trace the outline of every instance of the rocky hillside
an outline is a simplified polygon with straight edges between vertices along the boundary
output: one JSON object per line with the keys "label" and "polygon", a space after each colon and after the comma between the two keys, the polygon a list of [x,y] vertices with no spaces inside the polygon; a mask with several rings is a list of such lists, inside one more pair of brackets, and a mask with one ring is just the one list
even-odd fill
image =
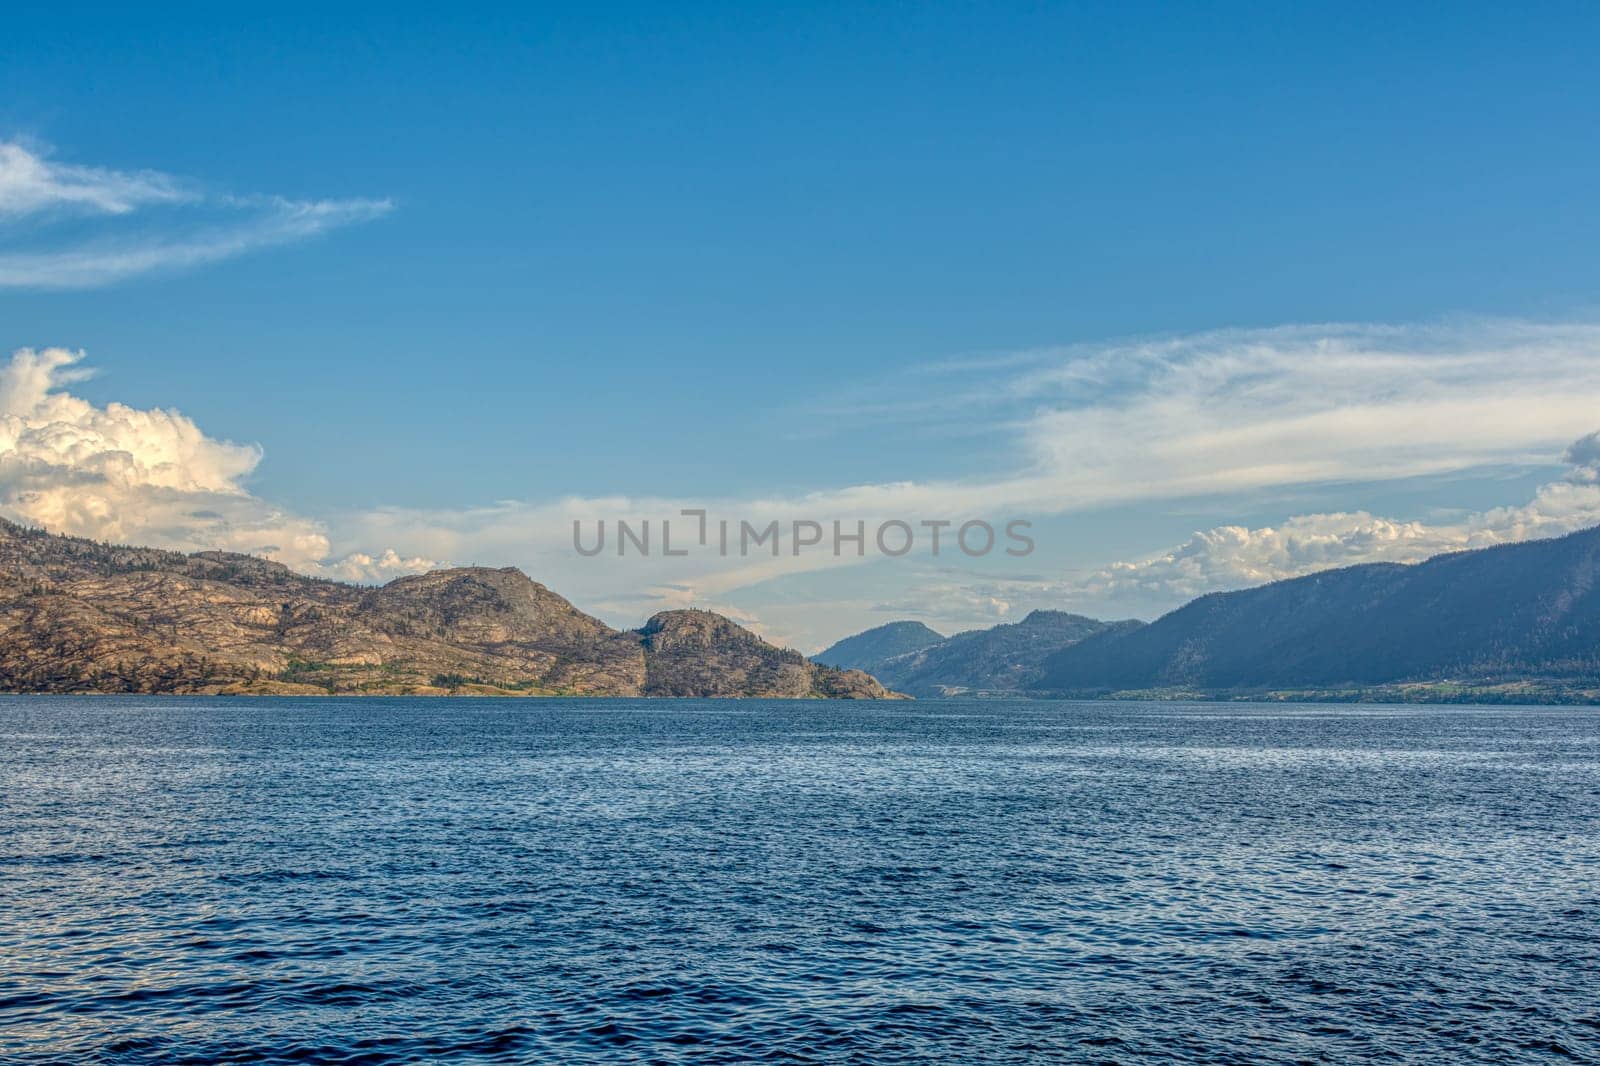
{"label": "rocky hillside", "polygon": [[883,698],[886,690],[867,674],[818,666],[709,612],[681,611],[659,614],[641,631],[615,631],[515,569],[461,568],[405,577],[375,589],[309,578],[267,560],[227,553],[183,553],[103,544],[31,530],[0,519],[0,691],[339,694],[547,694]]}
{"label": "rocky hillside", "polygon": [[708,611],[682,610],[655,615],[640,632],[646,656],[645,696],[737,696],[751,691],[782,697],[883,698],[882,685],[860,670],[842,670],[808,661],[796,651],[779,650],[724,617]]}
{"label": "rocky hillside", "polygon": [[1415,565],[1373,564],[1328,571],[1247,590],[1204,596],[1135,632],[1097,636],[1051,656],[1038,687],[1068,696],[1173,691],[1212,695],[1266,693],[1321,698],[1370,693],[1386,698],[1445,699],[1455,696],[1535,701],[1600,697],[1600,528],[1563,537],[1440,556]]}

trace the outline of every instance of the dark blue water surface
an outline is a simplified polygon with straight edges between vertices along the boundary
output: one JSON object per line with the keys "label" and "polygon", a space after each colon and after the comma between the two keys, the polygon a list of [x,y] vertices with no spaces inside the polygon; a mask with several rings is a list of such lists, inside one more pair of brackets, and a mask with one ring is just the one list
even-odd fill
{"label": "dark blue water surface", "polygon": [[1600,1057],[1600,716],[1591,710],[955,702],[874,704],[744,701],[9,699],[0,700],[0,1059],[10,1062],[847,1061],[1530,1062]]}

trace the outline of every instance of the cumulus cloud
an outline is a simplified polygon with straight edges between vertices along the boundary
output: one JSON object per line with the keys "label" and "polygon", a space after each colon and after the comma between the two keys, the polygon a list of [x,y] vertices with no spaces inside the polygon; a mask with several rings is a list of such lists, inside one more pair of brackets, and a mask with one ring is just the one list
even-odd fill
{"label": "cumulus cloud", "polygon": [[243,483],[263,457],[259,447],[210,438],[190,419],[173,409],[137,409],[116,402],[99,407],[66,391],[66,386],[87,376],[80,363],[84,354],[60,349],[20,349],[0,371],[0,511],[8,517],[55,531],[115,542],[156,544],[185,550],[224,549],[268,556],[305,571],[370,580],[431,567],[431,561],[390,551],[334,558],[325,526],[251,495]]}
{"label": "cumulus cloud", "polygon": [[[277,196],[211,194],[175,177],[151,171],[129,172],[60,163],[17,143],[0,142],[0,236],[9,247],[0,252],[0,288],[81,288],[105,285],[151,271],[184,268],[236,256],[257,249],[310,238],[327,230],[377,218],[393,208],[386,199],[298,200]],[[18,246],[15,225],[25,219],[35,224],[29,231],[31,246]],[[166,208],[135,229],[122,220]],[[83,217],[100,218],[104,224],[83,233]]]}
{"label": "cumulus cloud", "polygon": [[1440,554],[1566,534],[1600,524],[1600,488],[1588,449],[1596,438],[1586,436],[1566,452],[1571,470],[1562,478],[1538,487],[1526,503],[1468,513],[1447,522],[1389,518],[1362,511],[1300,514],[1270,526],[1221,525],[1195,532],[1184,542],[1146,557],[1090,568],[1053,579],[1035,575],[947,575],[931,577],[869,609],[895,617],[925,619],[937,627],[984,626],[1015,619],[1033,608],[1067,609],[1104,617],[1156,616],[1203,594],[1247,588],[1334,568],[1370,563],[1416,563]]}
{"label": "cumulus cloud", "polygon": [[1572,443],[1567,449],[1563,457],[1565,462],[1573,468],[1568,477],[1569,482],[1584,484],[1594,484],[1600,481],[1600,432],[1588,434]]}
{"label": "cumulus cloud", "polygon": [[418,556],[404,557],[389,547],[376,556],[363,552],[352,552],[332,561],[316,563],[313,568],[322,576],[359,583],[379,583],[403,574],[419,573],[438,568],[441,564],[437,561]]}
{"label": "cumulus cloud", "polygon": [[1180,601],[1208,592],[1258,585],[1319,570],[1374,561],[1412,562],[1465,545],[1458,530],[1434,528],[1417,521],[1394,521],[1362,512],[1298,515],[1276,526],[1255,528],[1227,525],[1198,532],[1182,544],[1148,559],[1112,564],[1073,584],[1073,595],[1098,599]]}
{"label": "cumulus cloud", "polygon": [[1361,512],[1300,515],[1275,526],[1251,528],[1229,524],[1198,532],[1180,546],[1146,559],[1107,566],[1062,589],[1079,598],[1182,601],[1207,592],[1243,588],[1342,566],[1374,562],[1413,563],[1441,553],[1566,534],[1600,523],[1600,485],[1595,472],[1597,434],[1590,434],[1571,444],[1564,455],[1572,468],[1565,477],[1536,489],[1533,499],[1522,505],[1493,508],[1446,524],[1393,520]]}

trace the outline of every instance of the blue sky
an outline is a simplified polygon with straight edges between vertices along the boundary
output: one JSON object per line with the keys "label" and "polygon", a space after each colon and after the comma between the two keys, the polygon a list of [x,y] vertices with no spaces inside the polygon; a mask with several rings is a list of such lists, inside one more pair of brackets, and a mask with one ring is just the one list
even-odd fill
{"label": "blue sky", "polygon": [[[1586,323],[1599,290],[1597,14],[1591,6],[1119,6],[933,5],[571,6],[460,15],[390,7],[357,14],[281,7],[226,23],[196,12],[35,10],[8,14],[0,61],[0,138],[53,165],[171,177],[187,197],[126,213],[18,212],[0,230],[0,250],[127,246],[243,227],[242,250],[75,287],[0,286],[5,347],[84,349],[97,375],[70,388],[92,407],[176,408],[211,438],[259,445],[264,456],[235,485],[328,531],[335,553],[389,548],[439,561],[428,545],[364,543],[362,515],[386,509],[457,513],[510,500],[537,506],[568,497],[752,500],[890,483],[992,483],[1037,464],[1040,419],[1085,402],[1017,383],[1097,345],[1333,322],[1452,330],[1451,352],[1481,347],[1480,322]],[[1577,416],[1448,462],[1330,464],[1304,481],[1273,479],[1033,510],[1050,531],[1039,580],[1162,551],[1211,526],[1360,510],[1409,521],[1525,503],[1537,487],[1564,475],[1555,437],[1579,427]],[[902,602],[931,578],[883,569],[881,602],[799,611],[772,632],[804,643]],[[1587,334],[1527,372],[1586,389]],[[705,594],[755,619],[796,577]],[[349,215],[299,231],[280,203],[334,205]],[[503,538],[461,550],[537,570]],[[947,626],[983,620],[951,609]]]}

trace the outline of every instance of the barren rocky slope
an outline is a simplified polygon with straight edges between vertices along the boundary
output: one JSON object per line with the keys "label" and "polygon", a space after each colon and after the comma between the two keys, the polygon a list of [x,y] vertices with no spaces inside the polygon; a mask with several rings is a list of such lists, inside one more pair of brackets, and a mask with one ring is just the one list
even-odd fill
{"label": "barren rocky slope", "polygon": [[882,698],[886,690],[866,673],[820,667],[709,612],[677,611],[657,615],[640,631],[615,631],[515,569],[459,568],[400,578],[377,589],[310,578],[263,559],[228,553],[184,553],[111,545],[49,534],[0,520],[0,691],[338,694],[545,694]]}

